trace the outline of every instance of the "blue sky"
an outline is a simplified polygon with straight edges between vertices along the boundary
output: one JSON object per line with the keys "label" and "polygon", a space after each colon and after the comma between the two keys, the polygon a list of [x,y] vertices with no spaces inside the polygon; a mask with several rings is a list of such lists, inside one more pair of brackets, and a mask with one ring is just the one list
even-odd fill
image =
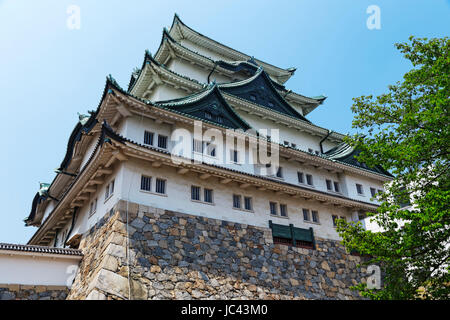
{"label": "blue sky", "polygon": [[[394,47],[394,43],[406,41],[411,34],[420,37],[440,37],[450,35],[450,1],[439,0],[417,1],[348,0],[310,1],[279,0],[275,1],[105,1],[60,0],[44,1],[0,0],[0,104],[2,119],[1,127],[0,192],[2,207],[0,211],[0,242],[26,243],[36,229],[32,227],[25,228],[22,220],[29,214],[33,197],[37,191],[39,182],[52,182],[55,170],[64,157],[69,136],[77,121],[77,112],[84,113],[97,107],[108,74],[112,74],[123,88],[127,86],[132,68],[141,66],[145,48],[155,53],[160,42],[163,27],[169,27],[176,11],[187,25],[210,37],[264,61],[283,67],[297,67],[297,73],[287,83],[288,88],[305,95],[313,96],[323,94],[329,97],[325,103],[307,117],[316,124],[344,133],[351,132],[352,114],[350,110],[352,98],[365,94],[379,94],[386,91],[387,85],[398,81],[411,66]],[[378,5],[381,10],[381,30],[369,30],[366,26],[368,5]],[[81,8],[81,28],[73,31],[67,28],[67,7],[75,4]]]}

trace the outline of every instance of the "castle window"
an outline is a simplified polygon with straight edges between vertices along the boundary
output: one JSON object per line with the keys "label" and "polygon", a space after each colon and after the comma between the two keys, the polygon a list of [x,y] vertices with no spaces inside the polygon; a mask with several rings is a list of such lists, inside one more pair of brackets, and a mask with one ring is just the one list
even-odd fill
{"label": "castle window", "polygon": [[312,217],[312,221],[316,223],[319,223],[319,216],[317,211],[313,210],[311,211]]}
{"label": "castle window", "polygon": [[339,183],[335,181],[334,184],[334,188],[335,192],[340,192],[340,188]]}
{"label": "castle window", "polygon": [[333,187],[332,186],[332,181],[327,179],[326,182],[327,190],[332,191]]}
{"label": "castle window", "polygon": [[158,178],[156,180],[156,186],[155,191],[156,193],[165,194],[166,192],[166,180]]}
{"label": "castle window", "polygon": [[115,180],[113,180],[106,186],[105,191],[105,201],[111,197],[114,191],[114,188]]}
{"label": "castle window", "polygon": [[211,189],[206,189],[205,187],[204,192],[204,202],[211,203],[213,203],[213,190]]}
{"label": "castle window", "polygon": [[306,178],[307,182],[308,185],[313,186],[313,178],[311,174],[306,174]]}
{"label": "castle window", "polygon": [[360,195],[363,195],[363,186],[360,184],[356,184],[357,193]]}
{"label": "castle window", "polygon": [[141,178],[141,190],[146,191],[151,191],[151,185],[152,177],[150,177],[142,175]]}
{"label": "castle window", "polygon": [[218,123],[223,123],[223,117],[221,116],[217,116],[216,120],[217,120]]}
{"label": "castle window", "polygon": [[167,143],[168,137],[163,135],[158,135],[158,147],[163,149],[167,149]]}
{"label": "castle window", "polygon": [[244,206],[245,210],[252,210],[252,198],[250,197],[244,197]]}
{"label": "castle window", "polygon": [[213,143],[207,142],[206,145],[206,150],[207,154],[214,157],[216,156],[216,152],[215,145],[211,144]]}
{"label": "castle window", "polygon": [[90,217],[96,212],[97,206],[97,198],[93,201],[92,201],[90,205],[89,216]]}
{"label": "castle window", "polygon": [[287,209],[287,205],[285,204],[280,204],[280,215],[283,217],[287,217],[288,214]]}
{"label": "castle window", "polygon": [[303,211],[303,215],[304,221],[309,221],[310,219],[309,215],[309,211],[310,210],[306,209],[301,210]]}
{"label": "castle window", "polygon": [[232,162],[237,163],[239,159],[238,155],[238,151],[236,150],[230,150],[230,157]]}
{"label": "castle window", "polygon": [[269,203],[270,207],[270,214],[273,215],[277,215],[277,204],[275,202],[271,202]]}
{"label": "castle window", "polygon": [[338,216],[336,215],[332,215],[333,226],[336,227],[337,225]]}
{"label": "castle window", "polygon": [[376,189],[371,187],[370,190],[372,198],[373,197],[375,197],[376,193]]}
{"label": "castle window", "polygon": [[193,139],[193,150],[194,152],[203,153],[203,142],[199,140]]}
{"label": "castle window", "polygon": [[297,172],[298,180],[298,182],[303,184],[304,182],[304,176],[303,172]]}
{"label": "castle window", "polygon": [[276,176],[279,178],[283,178],[283,172],[282,167],[278,167],[278,169],[276,173]]}
{"label": "castle window", "polygon": [[213,119],[212,118],[212,116],[210,112],[205,112],[205,118],[209,120]]}
{"label": "castle window", "polygon": [[241,208],[241,196],[239,195],[233,195],[233,207],[239,209]]}
{"label": "castle window", "polygon": [[144,132],[144,144],[153,146],[154,133],[153,132],[145,131]]}
{"label": "castle window", "polygon": [[196,186],[191,186],[191,199],[193,200],[200,201],[200,187]]}

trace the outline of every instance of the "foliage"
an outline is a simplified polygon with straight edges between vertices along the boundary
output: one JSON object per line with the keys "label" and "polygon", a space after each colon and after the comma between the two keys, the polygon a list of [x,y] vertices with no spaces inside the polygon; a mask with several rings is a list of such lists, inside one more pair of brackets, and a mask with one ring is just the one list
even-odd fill
{"label": "foliage", "polygon": [[450,299],[449,259],[450,245],[450,227],[449,144],[450,140],[449,123],[450,42],[448,38],[421,39],[410,37],[409,42],[395,45],[412,64],[413,68],[405,74],[402,81],[388,87],[388,92],[377,97],[363,96],[354,99],[352,110],[355,114],[353,125],[359,132],[353,136],[347,138],[347,142],[361,150],[357,160],[373,167],[379,164],[394,175],[393,181],[385,185],[385,190],[379,196],[382,203],[376,213],[367,213],[381,228],[382,232],[365,231],[361,224],[339,222],[338,230],[347,248],[372,257],[368,263],[380,263],[385,274],[384,284],[381,290],[369,290],[364,283],[357,286],[362,294],[373,299]]}

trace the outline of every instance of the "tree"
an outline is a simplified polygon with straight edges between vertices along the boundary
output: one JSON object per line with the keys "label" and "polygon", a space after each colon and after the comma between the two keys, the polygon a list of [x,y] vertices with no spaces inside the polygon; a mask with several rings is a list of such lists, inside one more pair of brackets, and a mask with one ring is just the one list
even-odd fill
{"label": "tree", "polygon": [[[388,87],[388,92],[379,96],[362,96],[354,99],[352,110],[355,114],[352,126],[359,132],[347,138],[347,142],[362,151],[357,158],[371,167],[380,164],[394,175],[393,181],[387,184],[383,193],[379,195],[381,204],[376,213],[366,213],[381,227],[382,232],[365,231],[360,223],[338,222],[338,230],[347,249],[370,257],[366,264],[380,264],[384,273],[384,284],[381,290],[368,289],[364,283],[356,286],[362,295],[375,299],[450,299],[449,257],[450,253],[450,220],[449,145],[450,139],[449,124],[450,42],[447,37],[430,39],[409,37],[409,42],[395,45],[412,64],[413,68],[405,74],[402,81]],[[411,204],[405,208],[405,203]]]}

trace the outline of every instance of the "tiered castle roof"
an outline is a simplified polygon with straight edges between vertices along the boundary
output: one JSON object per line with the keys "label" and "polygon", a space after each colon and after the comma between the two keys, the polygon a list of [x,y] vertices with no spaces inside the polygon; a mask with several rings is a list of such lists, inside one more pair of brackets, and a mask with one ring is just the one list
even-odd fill
{"label": "tiered castle roof", "polygon": [[[58,207],[70,192],[75,195],[88,178],[81,175],[100,175],[115,157],[126,157],[125,152],[140,152],[141,144],[118,135],[113,128],[119,120],[132,114],[130,110],[134,109],[157,116],[186,121],[201,120],[208,125],[220,128],[241,129],[246,130],[252,128],[235,110],[249,110],[256,114],[262,114],[281,123],[341,143],[344,136],[312,124],[305,116],[306,112],[300,113],[292,104],[302,105],[304,110],[312,110],[324,101],[325,97],[310,98],[289,91],[283,85],[293,74],[296,69],[284,69],[268,64],[230,48],[204,36],[188,27],[175,15],[170,31],[164,30],[161,44],[154,57],[146,50],[142,67],[133,73],[127,90],[122,89],[112,77],[108,76],[101,100],[96,110],[85,116],[81,116],[69,139],[66,154],[52,183],[42,186],[34,198],[30,214],[25,221],[27,225],[39,226],[45,224],[49,231],[56,227],[54,219],[50,223],[49,216],[44,222],[42,203],[50,199],[56,200]],[[389,180],[392,176],[380,167],[370,168],[356,160],[357,150],[343,143],[329,151],[318,155],[290,146],[280,145],[280,154],[289,157],[312,161],[330,170],[345,170],[382,179]],[[290,194],[299,193],[302,197],[315,198],[349,206],[355,205],[364,208],[373,208],[373,204],[319,191],[275,181],[268,178],[235,171],[228,168],[207,164],[203,164],[197,170],[209,171],[211,166],[226,172],[233,172],[234,178],[245,183],[250,179],[255,183],[265,187],[270,183],[272,189],[286,190]],[[239,80],[224,83],[208,82],[203,83],[172,71],[167,66],[167,61],[183,57],[208,68],[210,74],[219,71]],[[151,101],[146,98],[146,92],[161,85],[170,85],[185,92],[184,97],[161,101]],[[222,56],[224,60],[215,60],[195,52],[178,42],[186,39]],[[87,151],[87,146],[93,142],[93,133],[101,133],[95,149],[87,163],[81,166],[82,157]],[[157,157],[165,159],[167,151],[152,149],[153,159]],[[70,218],[70,214],[62,213],[58,225]],[[116,144],[112,149],[111,142],[124,144],[119,148]],[[43,244],[46,238],[40,233],[33,238],[42,237]],[[96,165],[104,166],[99,169]]]}

